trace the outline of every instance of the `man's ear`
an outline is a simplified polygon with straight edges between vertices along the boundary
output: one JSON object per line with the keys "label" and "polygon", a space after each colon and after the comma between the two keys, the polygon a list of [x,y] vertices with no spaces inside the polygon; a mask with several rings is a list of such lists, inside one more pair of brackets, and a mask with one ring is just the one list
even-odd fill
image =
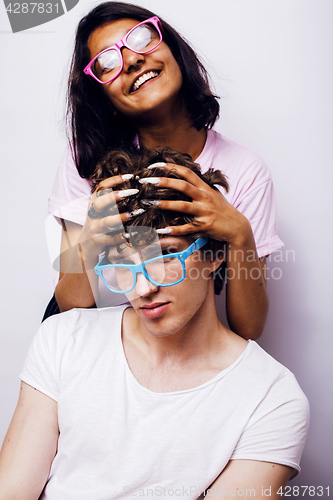
{"label": "man's ear", "polygon": [[[210,260],[210,274],[217,270],[220,266],[224,260],[225,256],[225,253],[223,249],[218,249],[213,255],[212,253],[212,257]],[[209,260],[209,256],[207,260],[208,262]]]}

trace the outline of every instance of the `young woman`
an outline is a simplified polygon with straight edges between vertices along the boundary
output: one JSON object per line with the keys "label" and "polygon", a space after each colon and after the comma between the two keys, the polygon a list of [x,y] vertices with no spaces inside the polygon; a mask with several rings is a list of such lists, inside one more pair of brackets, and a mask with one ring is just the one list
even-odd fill
{"label": "young woman", "polygon": [[[82,19],[78,27],[69,83],[68,102],[68,114],[71,124],[71,148],[65,153],[59,168],[48,210],[61,221],[63,229],[60,263],[60,279],[55,291],[55,297],[61,311],[77,307],[91,307],[95,304],[94,285],[88,277],[105,246],[117,243],[121,237],[119,230],[132,215],[127,213],[104,216],[102,211],[120,197],[116,187],[125,180],[119,175],[103,181],[95,194],[90,198],[91,180],[98,162],[109,149],[136,144],[140,148],[166,146],[190,154],[204,172],[211,167],[219,169],[227,176],[230,190],[223,195],[208,187],[193,173],[180,166],[175,167],[188,181],[158,179],[154,181],[183,192],[192,198],[192,202],[162,200],[157,208],[180,211],[194,215],[196,223],[167,230],[176,235],[201,232],[226,243],[227,275],[226,308],[230,328],[245,338],[258,338],[263,331],[268,308],[265,278],[265,257],[283,246],[276,234],[276,207],[270,174],[263,161],[252,152],[234,143],[212,130],[219,113],[219,103],[210,88],[206,71],[193,50],[171,26],[144,8],[119,2],[107,2],[98,6]],[[128,197],[136,193],[128,192]]]}

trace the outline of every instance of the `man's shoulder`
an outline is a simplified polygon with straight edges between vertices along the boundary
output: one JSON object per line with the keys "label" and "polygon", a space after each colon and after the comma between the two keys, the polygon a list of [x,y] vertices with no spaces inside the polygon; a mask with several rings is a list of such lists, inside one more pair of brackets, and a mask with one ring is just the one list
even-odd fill
{"label": "man's shoulder", "polygon": [[118,306],[120,307],[96,308],[92,309],[76,308],[70,310],[47,318],[42,325],[43,334],[48,335],[59,341],[66,341],[71,337],[82,338],[86,336],[100,335],[107,334],[107,332],[117,332],[121,324],[121,319],[125,306]]}
{"label": "man's shoulder", "polygon": [[258,392],[262,392],[268,395],[271,393],[286,401],[293,399],[303,401],[307,406],[307,400],[294,375],[289,369],[274,358],[263,349],[255,341],[250,341],[247,357],[245,355],[241,366],[244,375],[246,372],[246,384],[252,387],[252,391],[258,390]]}
{"label": "man's shoulder", "polygon": [[243,369],[248,370],[251,366],[251,373],[249,373],[249,376],[257,377],[260,375],[266,374],[266,380],[283,378],[285,376],[291,374],[290,370],[285,366],[278,361],[261,347],[259,345],[257,342],[250,340],[249,345],[247,351],[247,356],[244,356],[243,365]]}

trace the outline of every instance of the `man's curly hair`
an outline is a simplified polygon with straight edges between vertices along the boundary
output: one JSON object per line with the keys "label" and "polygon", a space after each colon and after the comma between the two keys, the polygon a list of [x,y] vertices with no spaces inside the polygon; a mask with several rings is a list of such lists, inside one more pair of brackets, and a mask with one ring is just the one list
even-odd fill
{"label": "man's curly hair", "polygon": [[[94,173],[90,178],[92,186],[92,193],[98,190],[99,183],[106,178],[116,175],[133,174],[133,178],[117,186],[115,190],[140,189],[137,195],[124,198],[117,202],[117,209],[121,212],[132,212],[141,208],[146,211],[126,222],[126,230],[134,226],[143,226],[156,229],[171,226],[177,226],[189,223],[196,225],[194,215],[168,210],[163,210],[153,205],[147,205],[144,200],[182,200],[191,202],[191,198],[183,193],[174,189],[166,188],[150,183],[144,184],[139,183],[139,179],[153,177],[165,177],[177,179],[185,179],[177,173],[177,171],[169,168],[157,167],[153,169],[146,169],[151,165],[159,162],[172,163],[187,167],[214,190],[218,190],[217,185],[222,186],[227,193],[229,187],[226,178],[220,171],[211,169],[202,174],[199,164],[194,163],[190,155],[166,147],[164,148],[136,150],[113,150],[107,153],[97,165]],[[225,261],[214,273],[215,294],[219,295],[223,287],[225,272]],[[211,239],[202,250],[206,256],[209,250],[212,258],[220,250],[224,249],[224,242]],[[193,240],[207,234],[198,232],[187,236]],[[102,214],[105,216],[116,213],[112,206]],[[146,243],[150,243],[148,233]]]}

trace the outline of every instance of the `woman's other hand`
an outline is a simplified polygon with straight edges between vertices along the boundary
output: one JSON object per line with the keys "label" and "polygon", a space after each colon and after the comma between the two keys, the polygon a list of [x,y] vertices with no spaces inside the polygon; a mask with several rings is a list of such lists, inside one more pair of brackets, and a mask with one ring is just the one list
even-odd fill
{"label": "woman's other hand", "polygon": [[119,213],[116,202],[125,196],[133,196],[138,190],[127,190],[117,191],[116,187],[128,179],[128,175],[110,177],[100,182],[90,201],[85,222],[83,226],[68,221],[62,220],[63,230],[61,244],[60,267],[59,281],[55,291],[55,296],[61,312],[77,307],[91,307],[95,305],[98,294],[98,280],[93,270],[98,261],[99,256],[107,246],[117,245],[124,242],[122,235],[126,221],[130,220],[136,214],[124,213]]}
{"label": "woman's other hand", "polygon": [[123,242],[122,235],[124,231],[124,224],[138,213],[119,213],[117,202],[121,199],[135,195],[140,191],[137,189],[129,189],[117,191],[116,187],[128,179],[130,174],[119,175],[108,178],[100,182],[90,201],[85,222],[80,235],[78,241],[85,250],[86,258],[96,257],[104,251],[105,247],[119,244]]}

